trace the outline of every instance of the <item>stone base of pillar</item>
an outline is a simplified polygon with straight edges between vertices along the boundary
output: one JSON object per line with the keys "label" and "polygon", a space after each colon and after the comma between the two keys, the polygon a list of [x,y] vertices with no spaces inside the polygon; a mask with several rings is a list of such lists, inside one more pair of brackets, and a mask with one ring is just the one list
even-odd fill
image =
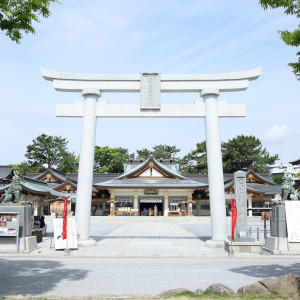
{"label": "stone base of pillar", "polygon": [[224,250],[224,240],[208,240],[205,242],[205,246],[209,248],[223,248]]}
{"label": "stone base of pillar", "polygon": [[263,249],[275,255],[299,255],[300,253],[300,247],[299,243],[294,243],[292,242],[288,243],[288,239],[286,238],[272,237],[267,237],[267,239],[265,245]]}
{"label": "stone base of pillar", "polygon": [[275,251],[287,251],[289,250],[288,243],[288,239],[283,237],[267,237],[265,244],[264,249],[270,252]]}
{"label": "stone base of pillar", "polygon": [[231,257],[238,253],[261,253],[262,251],[262,246],[260,242],[247,242],[245,241],[243,242],[227,240],[226,242],[225,240],[225,249]]}
{"label": "stone base of pillar", "polygon": [[96,241],[94,239],[82,240],[79,239],[77,243],[78,247],[91,247],[96,246]]}

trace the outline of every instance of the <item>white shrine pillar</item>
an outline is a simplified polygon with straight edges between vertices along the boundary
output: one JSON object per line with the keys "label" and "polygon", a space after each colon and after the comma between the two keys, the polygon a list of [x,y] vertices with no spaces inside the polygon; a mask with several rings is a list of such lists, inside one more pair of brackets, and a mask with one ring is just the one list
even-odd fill
{"label": "white shrine pillar", "polygon": [[138,210],[138,215],[140,215],[140,213],[138,203],[138,190],[134,190],[134,197],[133,208]]}
{"label": "white shrine pillar", "polygon": [[206,242],[206,246],[211,247],[224,247],[224,240],[228,240],[227,233],[226,213],[225,204],[224,182],[223,173],[222,158],[218,114],[218,105],[217,98],[219,95],[219,89],[215,88],[210,88],[206,89],[202,89],[201,94],[205,104],[205,122],[206,138],[207,158],[208,170],[209,188],[210,210],[211,218],[212,240]]}
{"label": "white shrine pillar", "polygon": [[252,194],[248,194],[247,199],[248,197],[248,208],[251,208],[248,212],[248,216],[251,217],[253,217],[253,213],[251,209],[252,209],[252,198],[253,195]]}
{"label": "white shrine pillar", "polygon": [[84,97],[83,118],[82,133],[79,164],[78,183],[76,206],[76,213],[77,233],[79,236],[78,245],[87,247],[89,246],[93,246],[97,243],[93,239],[89,239],[90,223],[93,178],[94,160],[95,139],[96,133],[96,113],[97,101],[101,94],[99,89],[82,89],[82,96]]}
{"label": "white shrine pillar", "polygon": [[169,214],[168,215],[169,211],[169,201],[168,197],[169,195],[168,190],[164,190],[164,210],[163,214],[164,216],[168,216]]}

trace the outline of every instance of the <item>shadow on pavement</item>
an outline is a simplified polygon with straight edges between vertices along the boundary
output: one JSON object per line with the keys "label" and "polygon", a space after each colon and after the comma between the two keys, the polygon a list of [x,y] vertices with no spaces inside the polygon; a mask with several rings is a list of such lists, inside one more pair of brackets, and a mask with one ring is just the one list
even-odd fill
{"label": "shadow on pavement", "polygon": [[210,236],[198,236],[198,237],[201,241],[206,242],[207,240],[211,240],[213,238]]}
{"label": "shadow on pavement", "polygon": [[0,296],[25,295],[31,294],[32,295],[39,295],[52,290],[62,280],[74,281],[84,279],[89,271],[85,270],[76,270],[64,268],[62,263],[57,261],[39,260],[19,260],[13,261],[0,258]]}
{"label": "shadow on pavement", "polygon": [[182,228],[193,234],[197,237],[202,241],[204,242],[208,240],[211,240],[211,226],[208,224],[200,224],[202,225],[196,224],[179,224]]}
{"label": "shadow on pavement", "polygon": [[230,269],[230,271],[237,273],[240,273],[253,277],[265,278],[270,277],[279,277],[287,274],[290,273],[300,276],[300,263],[295,263],[288,266],[284,266],[279,264],[259,265],[250,265],[242,267]]}

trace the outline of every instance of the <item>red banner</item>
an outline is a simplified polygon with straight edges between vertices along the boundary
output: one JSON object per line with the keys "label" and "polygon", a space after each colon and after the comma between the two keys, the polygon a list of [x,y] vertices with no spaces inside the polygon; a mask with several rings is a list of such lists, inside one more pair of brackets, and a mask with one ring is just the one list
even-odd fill
{"label": "red banner", "polygon": [[64,202],[63,220],[63,225],[62,240],[65,240],[67,237],[67,220],[68,208],[68,204],[67,197],[65,197]]}
{"label": "red banner", "polygon": [[234,241],[234,235],[237,219],[237,213],[236,200],[234,199],[232,199],[232,207],[231,211],[232,219],[232,241]]}

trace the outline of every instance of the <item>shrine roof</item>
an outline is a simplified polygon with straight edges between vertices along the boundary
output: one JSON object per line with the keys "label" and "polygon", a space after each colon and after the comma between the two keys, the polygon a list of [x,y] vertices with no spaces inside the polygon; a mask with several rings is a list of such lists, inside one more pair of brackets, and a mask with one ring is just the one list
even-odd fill
{"label": "shrine roof", "polygon": [[247,190],[252,191],[258,193],[262,193],[265,195],[272,195],[281,194],[281,187],[278,185],[267,185],[255,183],[247,183]]}
{"label": "shrine roof", "polygon": [[290,164],[295,165],[300,165],[300,159],[297,159],[297,160],[289,162]]}
{"label": "shrine roof", "polygon": [[208,185],[199,183],[195,181],[188,179],[158,178],[145,178],[137,177],[135,178],[128,178],[122,179],[118,178],[101,183],[95,184],[96,188],[99,187],[104,187],[111,188],[109,187],[122,188],[129,188],[133,187],[148,188],[179,188],[177,189],[184,188],[204,188]]}
{"label": "shrine roof", "polygon": [[[194,181],[208,185],[208,174],[181,174],[185,177]],[[225,184],[228,180],[233,180],[234,175],[232,174],[225,174],[223,175],[224,181]]]}
{"label": "shrine roof", "polygon": [[9,179],[10,174],[12,177],[13,173],[13,170],[11,166],[9,165],[5,166],[0,166],[0,179]]}
{"label": "shrine roof", "polygon": [[[75,182],[72,183],[76,184],[77,182],[74,180],[70,178],[69,178],[68,174],[64,173],[52,168],[49,168],[44,171],[44,172],[37,174],[31,174],[28,176],[35,179],[39,179],[38,180],[44,177],[48,174],[50,173],[53,177],[57,179],[61,182],[64,182],[70,180]],[[32,176],[33,175],[35,176]]]}
{"label": "shrine roof", "polygon": [[70,185],[73,187],[77,188],[77,183],[73,183],[75,182],[72,180],[68,180],[67,178],[67,180],[61,183],[54,186],[53,188],[57,189],[64,186],[69,184]]}
{"label": "shrine roof", "polygon": [[[93,176],[93,184],[102,182],[113,179],[121,175],[119,174],[121,173],[94,173]],[[72,183],[77,185],[78,183],[78,173],[67,173],[65,174],[66,180],[63,182],[67,182],[69,180],[67,179],[68,177],[70,182],[71,181]],[[33,175],[34,175],[34,177],[38,176],[39,174],[32,174],[34,173],[30,174],[29,173],[30,177]],[[55,185],[58,186],[62,184],[60,184]]]}
{"label": "shrine roof", "polygon": [[186,178],[177,172],[173,169],[169,168],[163,164],[161,163],[153,157],[150,156],[150,157],[138,165],[126,172],[125,172],[121,175],[115,178],[116,179],[128,178],[129,177],[141,170],[150,163],[152,162],[154,165],[158,166],[158,168],[170,175],[176,178],[186,179],[188,178]]}
{"label": "shrine roof", "polygon": [[49,195],[57,197],[64,197],[67,195],[56,191],[48,186],[47,185],[47,184],[41,181],[26,177],[23,177],[20,181],[21,184],[24,189],[30,192],[41,194]]}
{"label": "shrine roof", "polygon": [[[202,188],[207,186],[207,184],[200,183],[187,178],[178,173],[175,168],[171,168],[166,166],[162,163],[155,159],[154,157],[150,156],[149,158],[137,165],[132,167],[128,171],[121,175],[108,181],[106,181],[95,184],[95,186],[99,188],[102,187],[128,188],[132,187],[157,188]],[[159,174],[159,177],[153,176],[139,176],[148,168],[153,168],[157,170]]]}
{"label": "shrine roof", "polygon": [[[47,185],[47,184],[41,181],[30,178],[25,176],[21,176],[20,181],[21,186],[23,191],[30,192],[34,194],[48,195],[56,197],[64,197],[67,195],[56,191],[48,186]],[[0,192],[6,189],[10,186],[10,184],[0,188]]]}
{"label": "shrine roof", "polygon": [[269,176],[271,175],[263,174],[259,174],[255,172],[252,170],[248,170],[246,173],[246,177],[248,178],[250,174],[253,175],[254,178],[256,178],[256,180],[260,181],[265,184],[272,185],[276,185],[273,181],[271,177]]}

